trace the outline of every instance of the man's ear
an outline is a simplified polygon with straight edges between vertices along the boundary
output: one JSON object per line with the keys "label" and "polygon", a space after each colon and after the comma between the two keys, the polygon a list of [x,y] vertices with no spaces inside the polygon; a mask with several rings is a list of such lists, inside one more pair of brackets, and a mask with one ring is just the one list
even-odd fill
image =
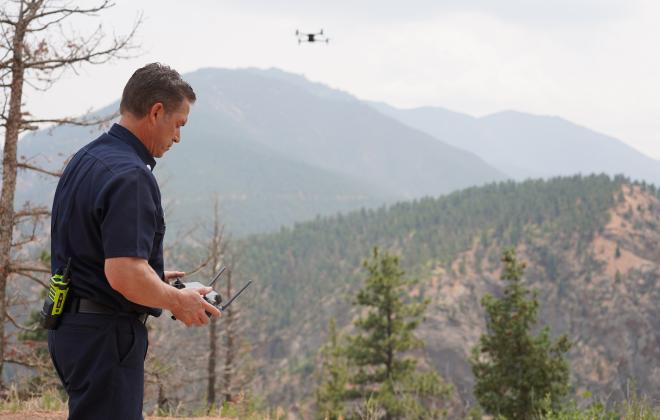
{"label": "man's ear", "polygon": [[156,119],[163,116],[165,111],[163,104],[160,102],[156,102],[158,103],[153,104],[149,111],[149,112],[148,116],[150,121],[155,123]]}

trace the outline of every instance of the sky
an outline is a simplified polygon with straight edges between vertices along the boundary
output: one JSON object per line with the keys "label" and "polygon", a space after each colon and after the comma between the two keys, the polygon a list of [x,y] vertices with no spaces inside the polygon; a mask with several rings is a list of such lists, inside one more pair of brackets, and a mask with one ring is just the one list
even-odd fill
{"label": "sky", "polygon": [[[437,106],[478,117],[505,110],[557,116],[619,139],[655,159],[660,159],[660,24],[660,2],[653,0],[336,0],[321,1],[283,0],[115,0],[116,6],[95,18],[78,19],[65,28],[83,33],[101,24],[108,35],[126,33],[141,13],[143,21],[135,38],[141,49],[131,58],[97,66],[85,66],[65,75],[47,92],[26,91],[26,107],[33,115],[46,117],[77,115],[108,104],[119,98],[125,83],[135,69],[155,60],[166,63],[183,73],[206,67],[237,68],[253,67],[264,68],[276,67],[350,93],[361,99],[382,101],[401,108]],[[331,40],[329,44],[297,44],[295,29],[306,32],[323,28]],[[80,4],[95,4],[94,0],[80,0]]]}

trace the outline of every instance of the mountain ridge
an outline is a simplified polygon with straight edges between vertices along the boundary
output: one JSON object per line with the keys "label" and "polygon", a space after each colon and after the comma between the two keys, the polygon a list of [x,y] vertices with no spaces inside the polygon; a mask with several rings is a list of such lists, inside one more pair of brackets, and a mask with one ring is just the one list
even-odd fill
{"label": "mountain ridge", "polygon": [[446,142],[473,152],[500,170],[519,180],[542,177],[566,176],[578,173],[587,174],[604,172],[613,176],[622,173],[633,178],[660,184],[660,162],[642,153],[620,140],[555,115],[537,115],[514,110],[500,111],[480,117],[454,112],[441,107],[426,107],[399,109],[383,103],[370,102],[371,106],[389,116]]}

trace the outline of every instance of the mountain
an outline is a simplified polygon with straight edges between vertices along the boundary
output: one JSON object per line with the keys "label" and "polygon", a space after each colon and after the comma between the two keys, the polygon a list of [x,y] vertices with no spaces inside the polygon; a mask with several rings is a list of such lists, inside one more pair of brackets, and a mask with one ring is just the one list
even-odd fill
{"label": "mountain", "polygon": [[[504,178],[503,174],[490,167],[473,154],[436,141],[430,136],[410,128],[377,112],[349,95],[307,81],[300,76],[290,75],[277,70],[251,70],[246,71],[203,69],[185,76],[195,86],[202,86],[199,106],[203,111],[223,109],[223,115],[230,118],[216,123],[236,127],[262,146],[299,161],[349,176],[403,197],[416,197],[441,194],[464,187]],[[217,119],[217,112],[213,111],[212,116]]]}
{"label": "mountain", "polygon": [[629,381],[636,382],[638,390],[656,399],[660,396],[660,375],[656,375],[660,360],[660,322],[658,278],[660,274],[660,255],[657,244],[660,239],[660,200],[655,187],[632,183],[623,177],[591,176],[494,184],[466,189],[441,198],[429,198],[303,223],[275,234],[248,238],[240,245],[244,251],[239,277],[253,279],[256,286],[242,304],[245,317],[254,323],[252,335],[259,344],[254,355],[264,361],[256,387],[276,403],[299,401],[312,397],[316,353],[324,339],[328,320],[333,316],[346,333],[356,312],[351,304],[366,275],[359,267],[374,245],[397,253],[408,276],[419,278],[421,284],[409,292],[409,297],[431,299],[419,336],[427,345],[422,357],[454,384],[463,401],[471,401],[473,378],[467,361],[471,348],[485,328],[485,314],[479,302],[486,293],[501,294],[504,284],[499,278],[502,249],[512,246],[527,265],[524,283],[539,292],[541,326],[550,326],[553,336],[566,333],[574,344],[569,354],[575,391],[589,390],[604,400],[623,400]]}
{"label": "mountain", "polygon": [[[197,93],[198,98],[182,135],[184,140],[159,162],[155,172],[162,183],[166,205],[171,210],[170,225],[181,227],[200,222],[200,214],[218,196],[227,228],[238,235],[272,230],[298,221],[363,207],[372,207],[406,198],[443,194],[458,189],[506,177],[473,154],[442,143],[426,134],[410,128],[373,110],[348,94],[279,70],[246,70],[204,69],[184,75]],[[27,135],[19,141],[19,154],[31,158],[33,163],[56,169],[77,149],[98,135],[98,131],[77,127],[59,127]],[[56,181],[29,173],[21,173],[16,202],[29,201],[47,204],[51,202]],[[95,113],[106,115],[119,108],[115,103]]]}
{"label": "mountain", "polygon": [[[174,151],[158,161],[155,173],[160,182],[165,206],[168,212],[168,224],[176,230],[199,222],[199,217],[205,208],[212,208],[214,197],[218,196],[224,221],[234,233],[241,233],[270,230],[297,220],[313,218],[318,213],[330,213],[379,204],[391,197],[377,188],[335,173],[284,157],[246,141],[239,135],[226,131],[224,141],[217,141],[216,135],[202,121],[186,129],[182,143],[176,146]],[[63,160],[101,133],[77,127],[62,127],[49,132],[27,137],[20,142],[19,153],[27,156],[40,166],[55,170],[61,168]],[[18,179],[17,204],[28,200],[34,203],[51,204],[57,180],[49,176],[23,173]]]}
{"label": "mountain", "polygon": [[501,112],[478,118],[440,108],[428,107],[409,109],[398,109],[382,103],[370,103],[375,109],[411,127],[429,134],[445,142],[474,153],[490,164],[518,180],[576,174],[606,173],[611,175],[624,174],[632,178],[660,184],[660,162],[641,153],[617,139],[594,131],[558,117],[540,116],[512,111]]}

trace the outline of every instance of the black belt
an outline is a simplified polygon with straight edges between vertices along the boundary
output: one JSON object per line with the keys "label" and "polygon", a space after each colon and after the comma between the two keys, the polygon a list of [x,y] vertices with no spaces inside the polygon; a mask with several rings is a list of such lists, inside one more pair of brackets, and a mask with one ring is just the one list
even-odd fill
{"label": "black belt", "polygon": [[63,311],[73,313],[101,314],[106,315],[117,315],[119,314],[133,316],[142,323],[146,323],[148,315],[147,313],[128,312],[121,312],[102,304],[97,303],[88,299],[75,297],[71,300],[71,304]]}

